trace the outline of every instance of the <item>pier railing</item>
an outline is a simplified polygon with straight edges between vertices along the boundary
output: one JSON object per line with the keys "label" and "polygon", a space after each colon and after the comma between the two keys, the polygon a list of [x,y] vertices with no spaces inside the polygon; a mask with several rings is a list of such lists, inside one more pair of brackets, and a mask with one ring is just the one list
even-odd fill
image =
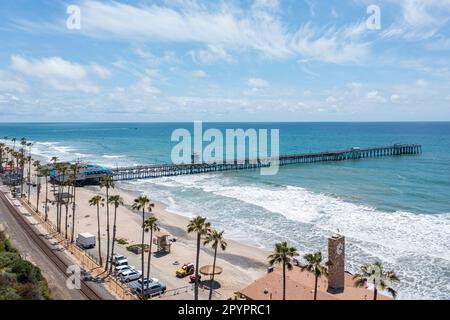
{"label": "pier railing", "polygon": [[352,160],[392,156],[413,155],[422,153],[422,146],[417,144],[397,144],[390,146],[373,147],[363,148],[355,147],[348,150],[313,153],[282,155],[278,157],[272,157],[229,161],[222,163],[210,163],[206,162],[202,163],[182,164],[168,164],[128,167],[124,167],[113,169],[113,176],[116,181],[143,179],[194,174],[232,170],[255,169],[276,165],[283,166],[293,164],[299,164],[332,161],[337,161]]}

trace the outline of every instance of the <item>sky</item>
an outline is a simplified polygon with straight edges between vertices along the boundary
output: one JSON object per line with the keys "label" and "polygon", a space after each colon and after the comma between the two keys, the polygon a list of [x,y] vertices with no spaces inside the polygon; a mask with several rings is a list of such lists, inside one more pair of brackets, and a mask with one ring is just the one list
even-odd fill
{"label": "sky", "polygon": [[0,5],[0,122],[105,121],[173,122],[198,120],[207,121],[450,121],[450,0],[270,0],[220,1],[172,0],[108,1],[86,0],[1,0]]}

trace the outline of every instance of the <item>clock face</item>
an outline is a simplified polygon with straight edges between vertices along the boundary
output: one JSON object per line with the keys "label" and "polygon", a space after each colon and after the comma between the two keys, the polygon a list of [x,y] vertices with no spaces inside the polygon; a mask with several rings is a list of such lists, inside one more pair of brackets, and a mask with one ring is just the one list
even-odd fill
{"label": "clock face", "polygon": [[343,247],[342,243],[339,243],[336,248],[336,252],[339,256],[340,255],[343,253]]}

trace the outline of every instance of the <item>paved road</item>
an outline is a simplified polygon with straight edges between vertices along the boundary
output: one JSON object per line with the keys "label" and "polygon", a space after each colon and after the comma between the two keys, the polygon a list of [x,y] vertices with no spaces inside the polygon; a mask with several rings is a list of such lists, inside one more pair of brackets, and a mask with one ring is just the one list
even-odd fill
{"label": "paved road", "polygon": [[[42,250],[32,239],[26,231],[22,228],[9,208],[5,205],[4,200],[0,198],[0,222],[5,228],[14,246],[18,249],[21,254],[40,268],[44,276],[47,280],[51,294],[53,299],[58,300],[85,300],[87,297],[78,290],[69,290],[66,286],[66,282],[67,276],[44,254]],[[97,285],[95,291],[101,295],[105,299],[115,299],[103,288]],[[71,265],[70,259],[62,252],[53,251],[57,254],[60,259],[68,265]],[[32,226],[33,230],[40,234],[36,227]]]}

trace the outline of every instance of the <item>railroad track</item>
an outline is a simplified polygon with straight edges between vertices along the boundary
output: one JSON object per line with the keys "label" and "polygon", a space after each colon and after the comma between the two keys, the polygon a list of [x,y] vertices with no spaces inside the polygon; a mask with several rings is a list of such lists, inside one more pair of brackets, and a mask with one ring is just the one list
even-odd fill
{"label": "railroad track", "polygon": [[[69,265],[65,262],[56,254],[52,250],[46,243],[33,229],[30,225],[25,219],[9,201],[3,193],[4,192],[0,192],[0,197],[4,202],[5,205],[13,215],[15,219],[27,234],[33,241],[41,250],[46,257],[57,266],[57,267],[63,274],[67,276],[66,272]],[[80,290],[85,297],[89,300],[102,300],[102,298],[89,286],[84,282],[86,281],[81,280],[81,286]]]}

